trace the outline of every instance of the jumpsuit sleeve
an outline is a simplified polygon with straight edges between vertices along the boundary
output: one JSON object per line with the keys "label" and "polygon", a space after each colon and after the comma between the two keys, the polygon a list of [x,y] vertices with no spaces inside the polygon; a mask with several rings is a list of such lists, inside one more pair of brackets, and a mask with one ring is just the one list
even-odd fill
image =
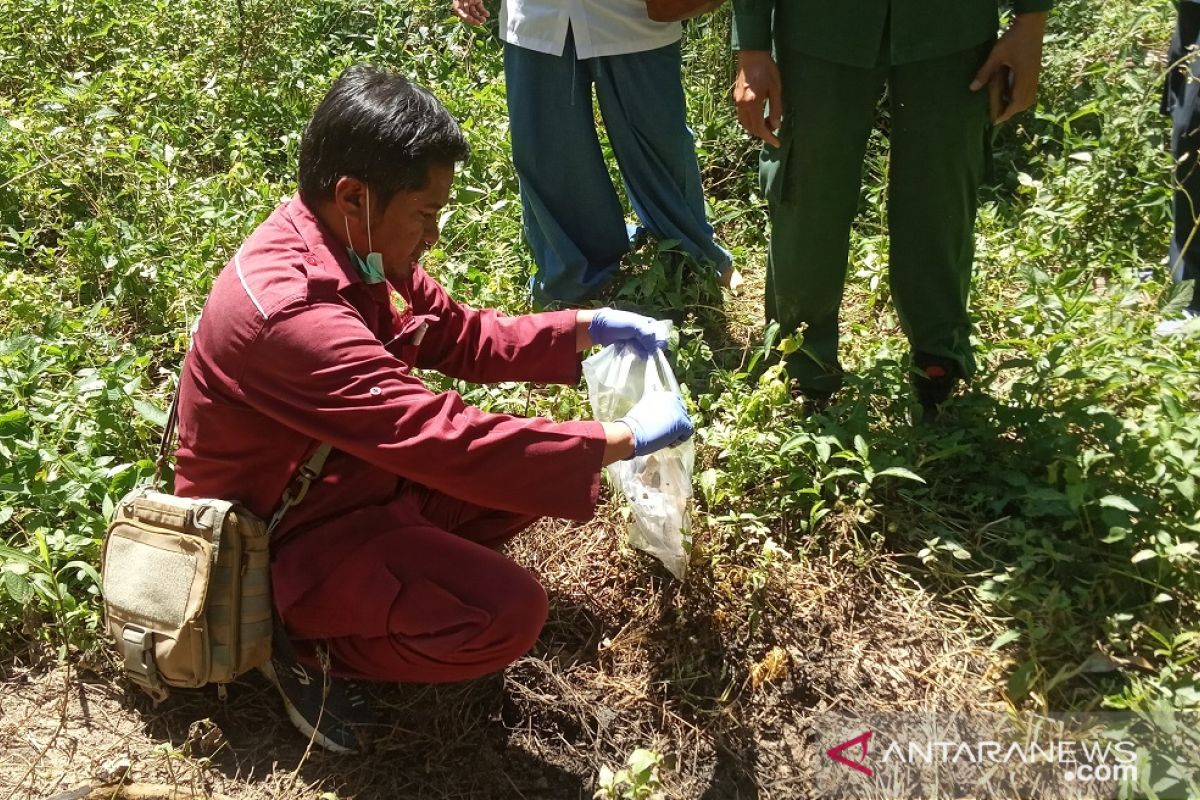
{"label": "jumpsuit sleeve", "polygon": [[521,381],[575,385],[581,378],[581,363],[576,347],[576,311],[570,310],[513,316],[507,316],[495,310],[476,310],[458,303],[429,275],[417,266],[410,280],[411,302],[415,313],[435,316],[422,340],[415,366],[438,371],[448,376],[477,383]]}
{"label": "jumpsuit sleeve", "polygon": [[772,50],[772,18],[776,0],[733,0],[733,13],[732,46],[735,51],[746,50]]}
{"label": "jumpsuit sleeve", "polygon": [[586,519],[592,515],[599,491],[599,476],[605,443],[604,428],[597,422],[565,422],[488,413],[469,405],[455,392],[435,393],[408,372],[408,366],[388,352],[352,310],[334,303],[299,303],[274,313],[249,346],[247,364],[238,380],[246,403],[293,429],[394,474],[480,506],[524,514]]}

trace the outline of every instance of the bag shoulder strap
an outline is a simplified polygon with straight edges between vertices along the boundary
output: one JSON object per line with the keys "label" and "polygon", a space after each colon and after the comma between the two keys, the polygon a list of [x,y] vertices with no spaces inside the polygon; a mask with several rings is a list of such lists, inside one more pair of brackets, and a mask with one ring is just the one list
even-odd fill
{"label": "bag shoulder strap", "polygon": [[161,491],[161,477],[163,469],[168,461],[173,444],[177,425],[178,413],[179,387],[177,383],[169,408],[155,464],[155,470],[152,482],[152,488],[156,491]]}
{"label": "bag shoulder strap", "polygon": [[302,466],[284,493],[279,506],[268,524],[267,530],[268,536],[277,528],[287,511],[299,504],[304,499],[312,482],[321,474],[326,460],[333,447],[327,443],[321,443]]}
{"label": "bag shoulder strap", "polygon": [[[279,525],[287,511],[299,504],[304,498],[313,481],[320,476],[332,448],[329,443],[321,443],[301,466],[284,492],[279,505],[270,520],[267,530],[269,535]],[[168,412],[156,460],[152,488],[156,491],[161,491],[161,476],[163,468],[168,463],[175,438],[178,420],[178,408],[180,388],[177,383]]]}

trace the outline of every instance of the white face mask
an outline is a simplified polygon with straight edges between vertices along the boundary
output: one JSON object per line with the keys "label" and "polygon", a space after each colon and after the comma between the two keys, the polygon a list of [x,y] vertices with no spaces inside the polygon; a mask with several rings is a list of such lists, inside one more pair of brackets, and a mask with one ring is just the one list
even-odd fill
{"label": "white face mask", "polygon": [[347,252],[352,263],[359,272],[365,283],[371,284],[382,283],[386,278],[384,271],[381,253],[372,251],[372,246],[370,216],[370,191],[366,190],[366,203],[368,246],[368,252],[365,259],[356,252],[353,246],[347,217],[344,218],[348,243]]}

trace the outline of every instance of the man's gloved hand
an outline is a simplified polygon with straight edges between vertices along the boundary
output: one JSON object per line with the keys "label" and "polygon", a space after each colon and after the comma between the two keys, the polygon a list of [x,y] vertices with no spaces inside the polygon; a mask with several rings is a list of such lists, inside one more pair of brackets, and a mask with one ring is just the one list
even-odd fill
{"label": "man's gloved hand", "polygon": [[643,358],[650,358],[656,349],[665,349],[670,323],[634,313],[608,308],[602,308],[595,311],[588,326],[588,333],[594,344],[604,346],[624,342],[630,344]]}
{"label": "man's gloved hand", "polygon": [[643,456],[691,438],[694,428],[680,395],[670,391],[649,392],[623,417],[616,421],[626,425],[633,432],[635,456]]}

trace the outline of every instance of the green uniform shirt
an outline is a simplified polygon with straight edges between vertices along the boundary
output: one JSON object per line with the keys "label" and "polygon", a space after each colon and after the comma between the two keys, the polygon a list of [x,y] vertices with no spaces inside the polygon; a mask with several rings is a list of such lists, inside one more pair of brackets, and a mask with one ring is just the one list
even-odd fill
{"label": "green uniform shirt", "polygon": [[[998,0],[800,0],[734,0],[733,46],[735,50],[771,50],[773,33],[777,43],[817,58],[857,67],[873,67],[878,62],[885,29],[890,19],[889,64],[896,65],[940,57],[977,45],[995,36],[999,25]],[[1050,10],[1054,0],[1011,0],[1016,13]]]}

